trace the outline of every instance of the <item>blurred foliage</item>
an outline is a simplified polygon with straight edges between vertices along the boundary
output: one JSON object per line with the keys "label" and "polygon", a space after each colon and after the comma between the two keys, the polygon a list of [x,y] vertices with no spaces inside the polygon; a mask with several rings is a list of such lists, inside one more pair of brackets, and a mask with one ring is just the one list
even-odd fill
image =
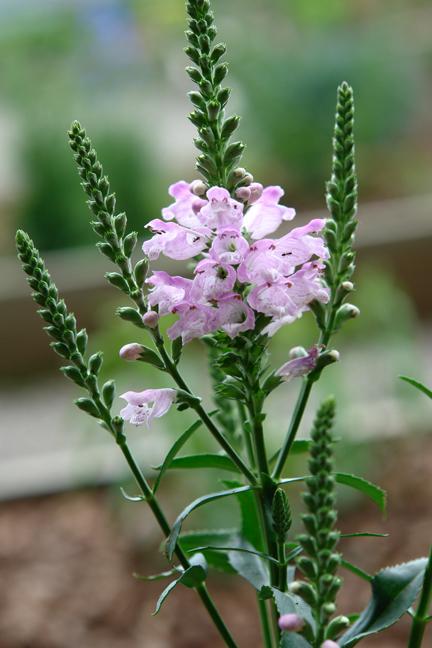
{"label": "blurred foliage", "polygon": [[[128,210],[130,219],[138,229],[166,203],[164,185],[182,176],[193,178],[192,127],[186,121],[188,81],[183,70],[187,58],[181,54],[185,21],[183,1],[94,0],[73,4],[43,0],[30,8],[23,0],[5,1],[0,5],[0,72],[2,80],[0,111],[12,112],[22,134],[21,157],[25,191],[16,200],[14,220],[28,228],[42,248],[81,244],[90,241],[83,212],[83,202],[63,136],[72,119],[79,118],[94,136],[121,202]],[[230,3],[213,0],[222,39],[229,43],[230,79],[234,87],[232,109],[244,115],[241,128],[248,147],[245,162],[262,181],[282,183],[287,189],[289,203],[301,206],[323,205],[323,185],[329,174],[331,137],[336,85],[345,78],[355,87],[357,102],[357,142],[362,199],[429,191],[430,147],[426,133],[430,132],[430,66],[432,47],[426,28],[431,6],[426,1],[400,0],[390,4],[372,0],[307,0],[246,0]]]}

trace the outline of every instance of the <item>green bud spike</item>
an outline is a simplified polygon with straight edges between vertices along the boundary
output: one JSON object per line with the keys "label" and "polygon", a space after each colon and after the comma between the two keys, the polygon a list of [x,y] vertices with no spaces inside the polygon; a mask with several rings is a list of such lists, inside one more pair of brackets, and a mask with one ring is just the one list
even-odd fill
{"label": "green bud spike", "polygon": [[274,494],[272,504],[272,514],[273,528],[278,542],[281,543],[285,542],[292,523],[292,520],[290,508],[286,494],[282,488],[277,488]]}

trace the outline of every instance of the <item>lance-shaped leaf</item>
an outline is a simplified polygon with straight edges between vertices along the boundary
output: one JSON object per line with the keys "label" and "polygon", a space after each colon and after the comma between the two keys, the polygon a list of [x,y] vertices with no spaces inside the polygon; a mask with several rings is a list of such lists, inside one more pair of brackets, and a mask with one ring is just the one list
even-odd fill
{"label": "lance-shaped leaf", "polygon": [[177,580],[171,582],[162,592],[157,601],[155,610],[153,614],[154,616],[160,611],[161,607],[169,595],[179,583],[189,588],[193,588],[197,587],[205,581],[207,574],[207,563],[204,556],[201,554],[196,554],[190,558],[190,565],[181,575]]}
{"label": "lance-shaped leaf", "polygon": [[168,469],[195,469],[212,468],[231,472],[240,473],[239,469],[228,456],[214,453],[199,453],[201,454],[179,456],[172,460]]}
{"label": "lance-shaped leaf", "polygon": [[153,488],[153,492],[156,493],[160,485],[163,475],[170,467],[174,459],[177,454],[196,430],[202,425],[202,421],[200,420],[194,423],[184,432],[180,436],[174,443],[165,458],[161,466],[156,468],[159,472]]}
{"label": "lance-shaped leaf", "polygon": [[400,376],[400,379],[415,387],[417,389],[432,399],[432,391],[419,381],[409,377],[405,376]]}
{"label": "lance-shaped leaf", "polygon": [[420,590],[427,561],[424,557],[397,566],[386,568],[376,574],[371,581],[372,595],[371,601],[355,623],[338,641],[341,647],[350,648],[358,643],[364,637],[383,631],[395,623],[413,604]]}
{"label": "lance-shaped leaf", "polygon": [[382,488],[363,478],[358,476],[346,473],[336,473],[335,476],[337,483],[349,486],[359,491],[368,496],[371,500],[375,502],[383,513],[385,513],[386,507],[386,493]]}
{"label": "lance-shaped leaf", "polygon": [[[235,495],[240,508],[241,524],[241,537],[253,546],[256,550],[260,551],[264,550],[260,529],[260,521],[255,503],[255,494],[252,492],[242,492]],[[229,488],[241,487],[241,482],[233,480],[224,480],[223,483]]]}
{"label": "lance-shaped leaf", "polygon": [[179,579],[176,580],[171,582],[163,591],[159,597],[156,604],[155,611],[153,612],[153,616],[155,616],[160,610],[164,602],[177,585],[179,583]]}
{"label": "lance-shaped leaf", "polygon": [[299,596],[289,593],[283,592],[272,586],[272,594],[276,604],[280,616],[287,614],[296,614],[306,621],[314,631],[315,628],[315,623],[310,606]]}
{"label": "lance-shaped leaf", "polygon": [[[241,576],[247,580],[259,592],[262,588],[270,585],[269,572],[267,567],[264,561],[257,553],[253,551],[253,547],[245,541],[241,539],[240,546],[236,548],[228,553],[229,561],[234,570]],[[242,552],[238,551],[239,548],[249,550],[246,552]]]}
{"label": "lance-shaped leaf", "polygon": [[359,567],[355,565],[349,561],[342,559],[341,564],[341,566],[350,571],[362,579],[370,583],[373,579],[373,577],[365,571]]}
{"label": "lance-shaped leaf", "polygon": [[230,546],[238,543],[239,533],[237,529],[219,529],[217,530],[201,530],[185,533],[180,536],[179,542],[183,550],[187,553],[198,551],[198,550],[203,552],[210,567],[229,574],[234,574],[235,570],[230,565],[227,552],[200,548],[211,545],[215,547],[220,546]]}
{"label": "lance-shaped leaf", "polygon": [[188,517],[191,512],[204,505],[214,501],[244,492],[249,492],[252,488],[251,486],[243,486],[202,496],[191,503],[179,514],[173,526],[170,534],[167,540],[166,548],[166,552],[169,560],[171,561],[175,548],[184,520]]}

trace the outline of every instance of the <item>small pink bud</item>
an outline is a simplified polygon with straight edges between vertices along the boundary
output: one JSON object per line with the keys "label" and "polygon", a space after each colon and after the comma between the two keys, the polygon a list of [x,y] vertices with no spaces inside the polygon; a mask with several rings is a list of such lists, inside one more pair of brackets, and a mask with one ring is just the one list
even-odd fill
{"label": "small pink bud", "polygon": [[331,640],[326,640],[321,646],[321,648],[340,648],[339,644]]}
{"label": "small pink bud", "polygon": [[202,208],[206,205],[206,201],[201,198],[198,197],[192,201],[192,209],[195,214],[198,214]]}
{"label": "small pink bud", "polygon": [[190,185],[190,191],[197,196],[204,196],[207,190],[207,187],[203,181],[201,180],[194,180]]}
{"label": "small pink bud", "polygon": [[280,617],[278,623],[279,627],[282,631],[299,632],[303,629],[305,625],[305,621],[301,617],[296,614],[286,614]]}
{"label": "small pink bud", "polygon": [[138,360],[142,351],[142,346],[137,343],[130,343],[125,345],[120,349],[119,354],[120,358],[130,361]]}
{"label": "small pink bud", "polygon": [[156,328],[158,324],[159,318],[159,314],[155,311],[149,310],[148,312],[144,314],[142,318],[143,324],[149,328]]}
{"label": "small pink bud", "polygon": [[261,184],[256,182],[252,182],[249,187],[250,193],[250,202],[253,203],[257,201],[261,196],[263,192],[263,185]]}
{"label": "small pink bud", "polygon": [[254,179],[251,173],[246,173],[243,179],[243,182],[248,186],[252,184],[254,180]]}
{"label": "small pink bud", "polygon": [[247,187],[240,187],[236,192],[236,197],[245,202],[248,202],[250,198],[251,193],[249,188]]}

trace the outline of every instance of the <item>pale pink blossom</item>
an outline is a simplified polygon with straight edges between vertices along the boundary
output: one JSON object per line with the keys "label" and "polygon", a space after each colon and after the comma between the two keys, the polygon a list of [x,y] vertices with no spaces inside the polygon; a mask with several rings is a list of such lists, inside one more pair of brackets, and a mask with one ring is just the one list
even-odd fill
{"label": "pale pink blossom", "polygon": [[[208,202],[199,198],[198,199],[192,185],[184,181],[179,181],[169,187],[169,194],[175,198],[175,202],[168,207],[162,210],[163,218],[168,221],[175,219],[179,225],[191,228],[201,227],[201,223],[197,215],[198,210]],[[205,184],[204,191],[205,193]]]}
{"label": "pale pink blossom", "polygon": [[278,621],[279,628],[283,631],[300,632],[305,626],[305,621],[298,615],[294,613],[289,614],[285,614],[280,617]]}
{"label": "pale pink blossom", "polygon": [[248,231],[253,239],[260,239],[273,232],[277,229],[284,220],[292,220],[295,216],[295,209],[279,205],[279,200],[284,194],[283,188],[276,186],[269,186],[263,190],[262,194],[247,211],[243,220],[243,225]]}
{"label": "pale pink blossom", "polygon": [[158,418],[167,413],[176,398],[176,390],[167,388],[165,389],[150,389],[140,392],[128,391],[120,396],[128,403],[121,411],[120,415],[124,420],[129,422],[134,425],[145,425],[148,429],[151,423],[154,418]]}
{"label": "pale pink blossom", "polygon": [[218,315],[218,327],[225,331],[232,339],[241,332],[254,329],[255,323],[255,317],[252,310],[242,299],[240,295],[234,293],[224,297],[218,301],[218,307],[217,311]]}
{"label": "pale pink blossom", "polygon": [[200,219],[203,225],[213,229],[219,229],[229,227],[235,227],[240,228],[243,216],[243,204],[231,198],[230,194],[226,189],[218,187],[212,187],[207,192],[208,203],[200,210]]}
{"label": "pale pink blossom", "polygon": [[172,312],[178,314],[180,318],[166,331],[171,340],[181,337],[184,344],[194,339],[217,330],[218,326],[217,324],[216,309],[206,305],[183,302],[174,308]]}
{"label": "pale pink blossom", "polygon": [[282,377],[285,381],[289,381],[293,378],[304,376],[311,372],[316,366],[319,355],[319,348],[315,345],[304,355],[291,359],[283,365],[276,371],[276,375]]}
{"label": "pale pink blossom", "polygon": [[192,300],[199,302],[215,300],[232,291],[236,280],[236,273],[232,266],[219,263],[211,259],[204,259],[197,264],[195,271],[195,277],[192,284],[190,295]]}
{"label": "pale pink blossom", "polygon": [[225,228],[220,230],[214,239],[210,251],[210,256],[214,259],[222,263],[226,263],[236,265],[242,261],[249,250],[249,245],[245,238],[240,233],[237,229],[231,228]]}
{"label": "pale pink blossom", "polygon": [[161,316],[170,313],[174,307],[187,299],[192,285],[192,280],[184,278],[180,276],[171,276],[167,273],[163,271],[155,271],[145,282],[154,288],[148,295],[148,304],[153,307],[157,306],[159,315]]}
{"label": "pale pink blossom", "polygon": [[193,230],[179,225],[173,222],[166,222],[158,219],[154,219],[145,226],[152,230],[155,234],[151,239],[144,242],[143,247],[144,254],[151,260],[156,260],[161,253],[172,259],[179,260],[185,260],[196,256],[206,248],[208,240],[208,230],[202,228]]}
{"label": "pale pink blossom", "polygon": [[264,239],[259,241],[254,242],[250,247],[238,269],[238,278],[240,282],[245,283],[260,284],[276,282],[283,277],[283,260],[281,256],[276,253],[276,241],[269,239]]}

